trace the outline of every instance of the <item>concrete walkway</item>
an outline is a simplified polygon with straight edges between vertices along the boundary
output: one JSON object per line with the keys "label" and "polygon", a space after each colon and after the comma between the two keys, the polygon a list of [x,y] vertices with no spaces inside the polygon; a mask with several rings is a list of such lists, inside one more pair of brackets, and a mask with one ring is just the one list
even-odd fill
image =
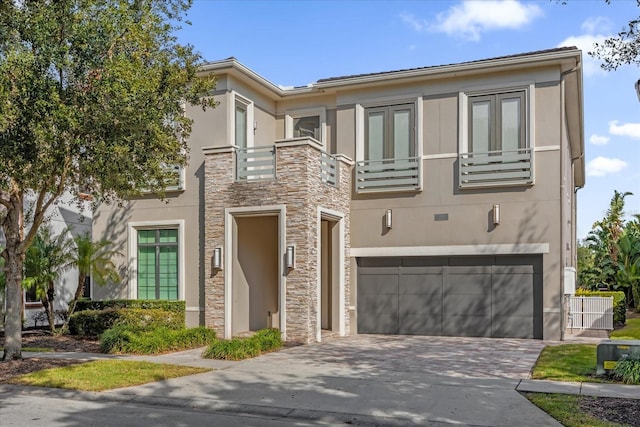
{"label": "concrete walkway", "polygon": [[331,424],[426,425],[533,426],[559,426],[555,420],[529,402],[517,391],[554,392],[640,399],[640,387],[587,384],[571,384],[529,380],[529,374],[542,348],[550,343],[536,340],[361,335],[352,337],[333,338],[321,343],[289,348],[241,362],[204,360],[199,357],[200,349],[160,356],[120,356],[66,353],[37,353],[28,356],[90,359],[118,357],[214,368],[212,372],[100,393],[90,393],[8,386],[0,387],[0,393],[8,387],[18,393],[37,393],[68,398],[126,401],[238,414],[248,414],[277,417],[288,420],[321,420]]}

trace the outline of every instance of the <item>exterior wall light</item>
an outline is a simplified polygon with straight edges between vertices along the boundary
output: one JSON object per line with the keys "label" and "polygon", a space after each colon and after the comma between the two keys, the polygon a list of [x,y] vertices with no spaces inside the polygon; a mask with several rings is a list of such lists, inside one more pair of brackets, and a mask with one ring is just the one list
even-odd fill
{"label": "exterior wall light", "polygon": [[391,229],[392,227],[392,210],[387,208],[384,219],[385,223],[385,227],[388,229]]}
{"label": "exterior wall light", "polygon": [[288,245],[286,251],[286,267],[289,269],[294,269],[295,267],[295,246],[291,245]]}
{"label": "exterior wall light", "polygon": [[214,247],[213,258],[213,268],[217,270],[221,270],[223,269],[222,262],[222,247],[216,247],[215,249]]}
{"label": "exterior wall light", "polygon": [[500,223],[500,206],[499,204],[495,204],[493,205],[492,214],[492,221],[494,225],[499,225]]}

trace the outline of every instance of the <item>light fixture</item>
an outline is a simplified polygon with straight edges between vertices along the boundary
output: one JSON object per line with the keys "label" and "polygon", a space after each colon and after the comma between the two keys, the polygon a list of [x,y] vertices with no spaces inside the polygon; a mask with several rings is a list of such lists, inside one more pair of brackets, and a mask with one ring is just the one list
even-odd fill
{"label": "light fixture", "polygon": [[387,208],[384,219],[385,221],[385,227],[389,229],[393,228],[392,227],[392,210]]}
{"label": "light fixture", "polygon": [[295,246],[291,245],[288,245],[286,251],[286,267],[289,269],[294,269],[295,267]]}
{"label": "light fixture", "polygon": [[216,247],[215,249],[214,247],[213,258],[213,268],[217,270],[222,270],[222,247]]}
{"label": "light fixture", "polygon": [[492,221],[494,225],[499,225],[500,223],[500,206],[499,204],[495,204],[493,205],[492,214]]}

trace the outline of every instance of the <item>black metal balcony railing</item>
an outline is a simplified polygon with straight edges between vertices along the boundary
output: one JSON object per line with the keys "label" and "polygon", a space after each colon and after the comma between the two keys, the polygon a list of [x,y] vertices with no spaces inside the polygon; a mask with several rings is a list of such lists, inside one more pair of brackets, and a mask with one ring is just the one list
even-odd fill
{"label": "black metal balcony railing", "polygon": [[396,191],[411,190],[416,190],[420,189],[420,159],[416,157],[391,159],[358,161],[355,168],[356,192],[363,192]]}
{"label": "black metal balcony railing", "polygon": [[459,155],[459,184],[461,188],[483,187],[487,186],[504,185],[524,185],[533,183],[532,164],[532,152],[530,147],[514,150],[464,153]]}

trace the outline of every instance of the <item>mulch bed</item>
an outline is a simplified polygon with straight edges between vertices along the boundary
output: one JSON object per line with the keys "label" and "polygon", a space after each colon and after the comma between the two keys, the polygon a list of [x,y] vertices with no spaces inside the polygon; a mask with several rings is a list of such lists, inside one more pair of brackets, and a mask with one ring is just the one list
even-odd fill
{"label": "mulch bed", "polygon": [[599,419],[617,423],[628,426],[636,427],[640,427],[640,400],[636,399],[624,399],[608,398],[590,397],[584,396],[579,401],[579,405],[580,409]]}

